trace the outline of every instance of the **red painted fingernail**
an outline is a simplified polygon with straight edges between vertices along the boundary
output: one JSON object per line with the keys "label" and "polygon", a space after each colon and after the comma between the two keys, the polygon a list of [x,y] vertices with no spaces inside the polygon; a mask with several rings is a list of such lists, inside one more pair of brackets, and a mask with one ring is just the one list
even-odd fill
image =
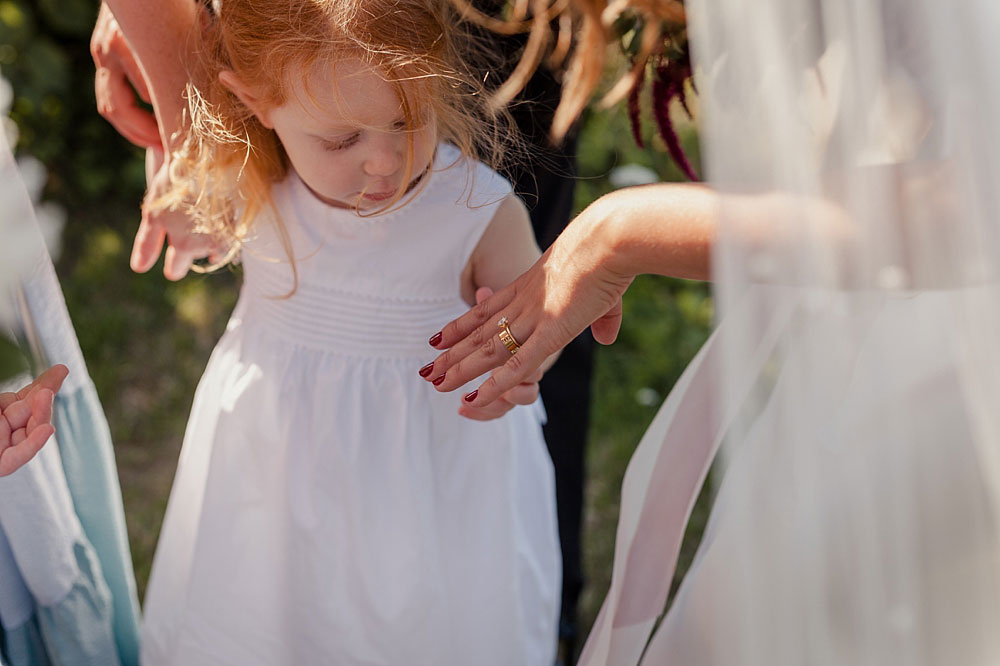
{"label": "red painted fingernail", "polygon": [[476,398],[478,394],[478,389],[469,393],[464,396],[464,400],[469,403],[473,402]]}
{"label": "red painted fingernail", "polygon": [[445,379],[445,374],[441,374],[432,381],[432,383],[436,386],[440,385]]}
{"label": "red painted fingernail", "polygon": [[418,372],[420,376],[425,378],[429,376],[432,371],[434,366],[434,362],[431,362],[421,368]]}
{"label": "red painted fingernail", "polygon": [[432,347],[436,347],[442,340],[443,336],[443,332],[438,332],[429,339],[429,343]]}

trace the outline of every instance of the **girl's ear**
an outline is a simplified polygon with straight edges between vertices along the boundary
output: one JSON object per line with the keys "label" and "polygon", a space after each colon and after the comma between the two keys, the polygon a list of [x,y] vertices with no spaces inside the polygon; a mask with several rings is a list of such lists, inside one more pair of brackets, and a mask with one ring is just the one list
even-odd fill
{"label": "girl's ear", "polygon": [[228,89],[239,98],[244,105],[248,107],[251,111],[266,128],[273,129],[273,125],[270,121],[268,111],[260,102],[258,97],[253,89],[247,85],[232,70],[223,70],[218,75],[219,81]]}

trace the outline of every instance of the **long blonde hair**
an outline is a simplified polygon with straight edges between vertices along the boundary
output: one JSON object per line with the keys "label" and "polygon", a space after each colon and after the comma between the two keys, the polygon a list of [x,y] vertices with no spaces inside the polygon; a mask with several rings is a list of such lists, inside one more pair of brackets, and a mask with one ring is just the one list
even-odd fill
{"label": "long blonde hair", "polygon": [[[255,217],[271,203],[271,185],[285,177],[290,165],[276,134],[264,126],[244,103],[219,80],[219,73],[228,69],[254,90],[260,105],[266,109],[282,105],[288,97],[291,73],[341,59],[356,58],[383,73],[399,95],[410,130],[424,111],[432,111],[440,139],[453,143],[464,153],[499,169],[518,144],[508,114],[490,104],[477,73],[488,56],[487,48],[466,31],[456,28],[459,22],[449,2],[421,0],[224,0],[217,15],[205,23],[187,92],[189,116],[183,143],[171,160],[172,189],[155,204],[162,208],[181,209],[193,218],[197,230],[228,242],[232,250],[224,263],[237,252]],[[288,249],[287,235],[278,219],[279,233]]]}

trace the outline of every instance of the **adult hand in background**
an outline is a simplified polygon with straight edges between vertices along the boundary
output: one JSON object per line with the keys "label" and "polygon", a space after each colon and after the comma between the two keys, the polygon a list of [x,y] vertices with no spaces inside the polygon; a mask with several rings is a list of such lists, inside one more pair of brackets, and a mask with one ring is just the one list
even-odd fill
{"label": "adult hand in background", "polygon": [[150,104],[149,90],[141,69],[116,20],[107,5],[102,3],[91,39],[90,48],[96,66],[95,81],[95,93],[98,111],[121,135],[138,146],[148,148],[161,146],[160,132],[154,114],[139,105],[138,98]]}
{"label": "adult hand in background", "polygon": [[[502,394],[495,400],[482,406],[469,404],[464,401],[459,409],[459,414],[474,420],[486,421],[501,417],[517,405],[529,405],[535,402],[539,394],[539,382],[543,374],[542,369],[538,368],[525,379]],[[488,298],[493,295],[493,291],[486,286],[477,290],[476,295],[477,304],[482,303]]]}
{"label": "adult hand in background", "polygon": [[182,213],[166,211],[153,212],[150,204],[165,192],[169,181],[168,165],[164,163],[163,136],[156,115],[138,105],[139,98],[148,103],[151,99],[148,82],[114,15],[106,4],[102,3],[91,39],[91,52],[96,66],[95,91],[99,113],[114,126],[117,131],[134,144],[147,148],[146,172],[148,189],[143,203],[141,219],[130,259],[132,270],[147,273],[164,253],[164,275],[170,280],[179,280],[186,275],[194,260],[214,255],[216,245],[206,236],[193,233],[190,219]]}
{"label": "adult hand in background", "polygon": [[157,148],[147,149],[146,172],[148,188],[143,203],[141,221],[136,235],[130,260],[130,267],[137,272],[146,272],[155,265],[166,242],[163,273],[170,280],[180,280],[186,275],[195,260],[207,257],[214,262],[220,255],[221,249],[211,236],[194,232],[191,219],[181,211],[155,210],[153,204],[170,188],[169,165],[165,163],[163,151]]}
{"label": "adult hand in background", "polygon": [[0,476],[5,476],[17,470],[31,459],[49,439],[55,430],[51,423],[53,400],[69,371],[64,365],[55,365],[42,374],[33,382],[16,392],[0,393]]}

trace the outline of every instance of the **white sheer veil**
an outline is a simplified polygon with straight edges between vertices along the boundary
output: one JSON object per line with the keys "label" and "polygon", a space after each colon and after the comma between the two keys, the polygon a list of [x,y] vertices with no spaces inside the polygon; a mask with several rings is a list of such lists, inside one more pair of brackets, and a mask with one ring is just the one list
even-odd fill
{"label": "white sheer veil", "polygon": [[[724,196],[719,243],[713,259],[720,327],[671,395],[642,443],[626,476],[612,588],[580,663],[593,664],[799,665],[804,664],[997,664],[1000,656],[1000,181],[1000,4],[992,0],[687,0],[708,179]],[[678,595],[646,646],[667,594],[660,570],[673,571],[679,517],[687,517],[691,493],[658,489],[695,487],[720,440],[726,468],[704,541]]]}

